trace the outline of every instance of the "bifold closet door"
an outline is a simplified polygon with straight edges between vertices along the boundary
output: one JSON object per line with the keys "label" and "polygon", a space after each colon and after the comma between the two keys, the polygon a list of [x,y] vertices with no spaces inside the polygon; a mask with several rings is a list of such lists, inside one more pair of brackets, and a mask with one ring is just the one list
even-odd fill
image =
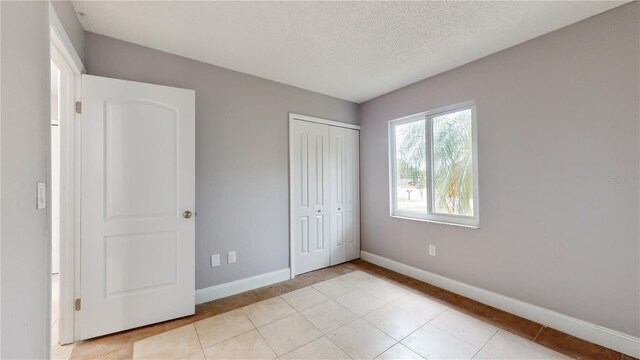
{"label": "bifold closet door", "polygon": [[331,126],[330,131],[330,212],[331,266],[359,258],[360,245],[359,234],[359,132],[355,130]]}
{"label": "bifold closet door", "polygon": [[292,199],[292,227],[293,243],[292,247],[295,275],[329,266],[331,262],[331,255],[329,243],[329,222],[327,218],[329,207],[329,126],[305,121],[292,121],[290,125],[290,148]]}

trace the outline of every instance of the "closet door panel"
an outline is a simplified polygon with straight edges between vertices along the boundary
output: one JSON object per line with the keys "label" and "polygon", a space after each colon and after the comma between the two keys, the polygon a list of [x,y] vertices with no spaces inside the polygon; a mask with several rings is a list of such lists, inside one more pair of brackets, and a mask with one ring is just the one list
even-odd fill
{"label": "closet door panel", "polygon": [[350,129],[345,129],[345,160],[346,164],[345,181],[346,197],[345,201],[346,215],[345,241],[346,247],[346,261],[354,260],[360,257],[360,209],[359,164],[359,131]]}
{"label": "closet door panel", "polygon": [[346,250],[345,227],[346,207],[348,192],[348,185],[346,181],[348,171],[346,162],[347,142],[345,137],[346,129],[338,127],[331,126],[329,130],[330,136],[330,213],[331,265],[335,265],[346,261]]}
{"label": "closet door panel", "polygon": [[295,264],[295,274],[299,274],[325,267],[330,265],[331,251],[328,239],[330,222],[327,218],[329,211],[329,126],[325,125],[302,121],[292,121],[290,125],[290,148],[292,199],[292,225],[291,230],[293,238],[292,259]]}

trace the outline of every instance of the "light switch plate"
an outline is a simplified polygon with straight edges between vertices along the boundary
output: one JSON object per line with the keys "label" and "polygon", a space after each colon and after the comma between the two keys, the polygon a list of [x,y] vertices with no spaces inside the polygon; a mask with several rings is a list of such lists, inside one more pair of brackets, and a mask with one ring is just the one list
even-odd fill
{"label": "light switch plate", "polygon": [[46,207],[46,183],[42,182],[38,182],[37,185],[37,200],[36,209],[40,210],[41,209],[45,209]]}

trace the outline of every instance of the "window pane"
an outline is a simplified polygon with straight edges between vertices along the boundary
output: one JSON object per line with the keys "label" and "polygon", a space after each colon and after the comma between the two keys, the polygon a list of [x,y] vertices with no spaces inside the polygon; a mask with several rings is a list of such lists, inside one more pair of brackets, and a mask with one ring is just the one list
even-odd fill
{"label": "window pane", "polygon": [[426,204],[427,193],[425,190],[426,159],[425,144],[425,120],[422,120],[395,126],[396,162],[396,189],[397,209],[404,210],[417,211],[426,213]]}
{"label": "window pane", "polygon": [[459,111],[438,116],[431,118],[433,129],[433,142],[432,146],[433,156],[433,184],[434,188],[433,211],[437,213],[469,216],[473,216],[473,181],[474,177],[472,155],[472,113],[470,109]]}

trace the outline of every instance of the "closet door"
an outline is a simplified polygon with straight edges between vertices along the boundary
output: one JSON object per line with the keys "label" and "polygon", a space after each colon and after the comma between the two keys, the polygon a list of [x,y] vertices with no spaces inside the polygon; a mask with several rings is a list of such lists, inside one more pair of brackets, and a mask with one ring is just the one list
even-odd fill
{"label": "closet door", "polygon": [[359,131],[351,129],[344,129],[345,149],[345,202],[344,206],[345,212],[345,224],[344,233],[346,248],[346,261],[357,259],[360,257],[360,211],[359,206],[360,202],[359,171]]}
{"label": "closet door", "polygon": [[343,128],[331,126],[329,131],[330,135],[330,216],[331,265],[334,265],[345,262],[347,258],[346,246],[347,214],[347,177],[346,134],[347,130]]}
{"label": "closet door", "polygon": [[291,226],[292,242],[292,259],[294,263],[295,275],[325,267],[330,266],[331,262],[331,253],[329,243],[329,222],[327,218],[329,211],[329,126],[305,121],[294,120],[290,122],[290,127],[291,195],[292,222]]}

